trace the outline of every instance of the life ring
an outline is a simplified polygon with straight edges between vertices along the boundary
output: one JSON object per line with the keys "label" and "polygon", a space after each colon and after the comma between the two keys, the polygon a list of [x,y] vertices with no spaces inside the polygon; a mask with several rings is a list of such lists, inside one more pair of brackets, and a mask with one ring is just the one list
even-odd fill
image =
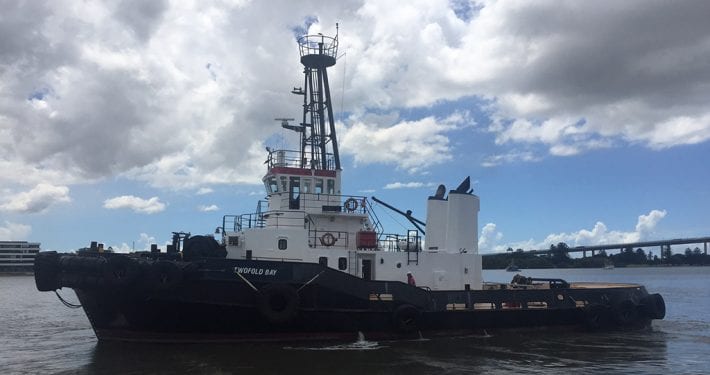
{"label": "life ring", "polygon": [[183,273],[179,266],[175,263],[170,261],[161,260],[153,263],[150,267],[150,286],[156,290],[166,290],[174,288],[177,285],[183,280]]}
{"label": "life ring", "polygon": [[584,325],[588,330],[592,331],[600,329],[608,324],[609,316],[609,309],[607,306],[600,304],[591,304],[583,309],[583,315]]}
{"label": "life ring", "polygon": [[324,235],[320,237],[320,241],[323,246],[325,246],[329,247],[334,245],[336,241],[336,240],[335,236],[331,233],[329,232],[324,234]]}
{"label": "life ring", "polygon": [[291,321],[296,315],[299,304],[299,300],[297,291],[289,285],[285,284],[271,284],[263,288],[258,292],[256,306],[259,312],[270,322],[276,324],[282,324]]}
{"label": "life ring", "polygon": [[420,311],[415,307],[409,304],[402,304],[395,309],[392,316],[393,322],[393,327],[396,332],[404,334],[410,333],[419,330],[419,325]]}
{"label": "life ring", "polygon": [[641,301],[640,308],[643,313],[649,318],[654,319],[664,319],[666,312],[666,307],[664,299],[661,295],[656,293],[651,295],[645,296]]}
{"label": "life ring", "polygon": [[348,211],[346,212],[354,212],[358,207],[358,202],[357,200],[353,198],[350,198],[346,200],[344,204],[344,208]]}
{"label": "life ring", "polygon": [[109,284],[119,286],[127,285],[133,282],[137,277],[140,271],[136,262],[132,259],[124,255],[117,255],[109,258],[104,266],[103,273],[104,278]]}
{"label": "life ring", "polygon": [[613,312],[614,320],[620,325],[627,325],[636,321],[638,317],[638,313],[637,306],[630,300],[624,300],[618,304],[614,307]]}

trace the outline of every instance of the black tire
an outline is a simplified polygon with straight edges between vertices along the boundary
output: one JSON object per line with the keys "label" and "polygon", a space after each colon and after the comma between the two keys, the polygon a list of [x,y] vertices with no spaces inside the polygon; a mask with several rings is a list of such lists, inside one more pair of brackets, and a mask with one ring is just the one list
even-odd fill
{"label": "black tire", "polygon": [[53,291],[61,288],[58,276],[60,271],[59,266],[59,255],[54,251],[49,252],[41,252],[36,255],[34,263],[34,274],[36,286],[39,291]]}
{"label": "black tire", "polygon": [[600,304],[591,304],[583,310],[584,316],[583,314],[584,324],[585,328],[591,331],[599,330],[609,325],[610,311],[607,306]]}
{"label": "black tire", "polygon": [[262,315],[270,322],[274,324],[282,324],[290,322],[295,316],[297,312],[299,304],[299,299],[297,291],[289,285],[285,284],[272,284],[263,288],[258,292],[257,299],[257,308]]}
{"label": "black tire", "polygon": [[120,286],[128,285],[134,282],[140,273],[139,267],[136,261],[124,255],[116,255],[109,258],[104,266],[103,274],[104,278],[109,285]]}
{"label": "black tire", "polygon": [[638,318],[638,310],[636,305],[630,300],[624,300],[614,307],[613,313],[615,322],[620,326],[624,326],[634,323]]}
{"label": "black tire", "polygon": [[651,319],[664,319],[666,312],[666,307],[665,302],[663,298],[660,294],[653,294],[645,297],[641,300],[640,309],[643,314],[647,317]]}
{"label": "black tire", "polygon": [[150,267],[150,287],[156,290],[162,291],[163,290],[169,290],[174,288],[182,282],[183,278],[183,271],[175,262],[169,261],[161,260],[153,263]]}
{"label": "black tire", "polygon": [[402,304],[395,309],[392,316],[393,322],[393,327],[396,332],[404,334],[412,333],[419,330],[420,311],[412,305],[408,304]]}

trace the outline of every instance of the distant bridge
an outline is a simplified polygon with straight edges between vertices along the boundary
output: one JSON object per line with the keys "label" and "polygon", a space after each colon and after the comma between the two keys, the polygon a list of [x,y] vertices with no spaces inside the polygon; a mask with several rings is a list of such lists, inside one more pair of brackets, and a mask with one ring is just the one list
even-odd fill
{"label": "distant bridge", "polygon": [[707,255],[708,245],[710,242],[710,237],[700,237],[696,238],[678,239],[638,242],[602,245],[570,247],[566,249],[555,249],[533,250],[523,251],[524,254],[543,255],[551,254],[556,252],[563,251],[567,253],[583,253],[584,258],[589,251],[593,257],[596,251],[617,250],[622,251],[627,248],[638,249],[636,248],[660,247],[660,258],[663,259],[666,253],[672,245],[697,244],[703,243],[704,247],[704,254]]}

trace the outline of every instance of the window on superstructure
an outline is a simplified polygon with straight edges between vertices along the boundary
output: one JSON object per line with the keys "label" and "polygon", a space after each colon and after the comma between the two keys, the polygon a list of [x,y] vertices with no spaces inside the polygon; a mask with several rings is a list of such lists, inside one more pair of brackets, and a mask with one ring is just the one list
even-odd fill
{"label": "window on superstructure", "polygon": [[318,178],[318,179],[315,180],[315,189],[314,193],[316,194],[320,194],[323,193],[323,179]]}
{"label": "window on superstructure", "polygon": [[326,267],[328,266],[328,258],[326,257],[319,257],[319,261],[318,263],[323,266]]}
{"label": "window on superstructure", "polygon": [[278,191],[278,185],[277,181],[275,177],[270,177],[267,181],[267,189],[268,191],[273,193]]}
{"label": "window on superstructure", "polygon": [[289,209],[300,209],[300,177],[290,177],[290,186]]}
{"label": "window on superstructure", "polygon": [[331,194],[331,195],[335,194],[335,187],[334,180],[332,179],[327,179],[327,194]]}
{"label": "window on superstructure", "polygon": [[286,250],[287,248],[287,239],[279,239],[278,242],[278,249],[281,250]]}
{"label": "window on superstructure", "polygon": [[288,187],[288,181],[286,176],[282,176],[280,177],[281,183],[281,190],[279,191],[286,192],[289,190]]}
{"label": "window on superstructure", "polygon": [[303,179],[302,184],[303,193],[310,193],[311,191],[311,180],[309,179]]}
{"label": "window on superstructure", "polygon": [[347,258],[343,257],[339,257],[341,258],[338,258],[338,269],[341,270],[346,270],[347,268]]}

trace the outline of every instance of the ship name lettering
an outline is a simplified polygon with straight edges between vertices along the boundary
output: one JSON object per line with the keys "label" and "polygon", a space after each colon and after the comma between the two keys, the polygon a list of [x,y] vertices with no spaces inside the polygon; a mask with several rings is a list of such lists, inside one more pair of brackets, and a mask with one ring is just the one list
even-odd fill
{"label": "ship name lettering", "polygon": [[244,275],[270,276],[275,276],[278,270],[274,269],[254,268],[248,267],[234,267],[234,272]]}

